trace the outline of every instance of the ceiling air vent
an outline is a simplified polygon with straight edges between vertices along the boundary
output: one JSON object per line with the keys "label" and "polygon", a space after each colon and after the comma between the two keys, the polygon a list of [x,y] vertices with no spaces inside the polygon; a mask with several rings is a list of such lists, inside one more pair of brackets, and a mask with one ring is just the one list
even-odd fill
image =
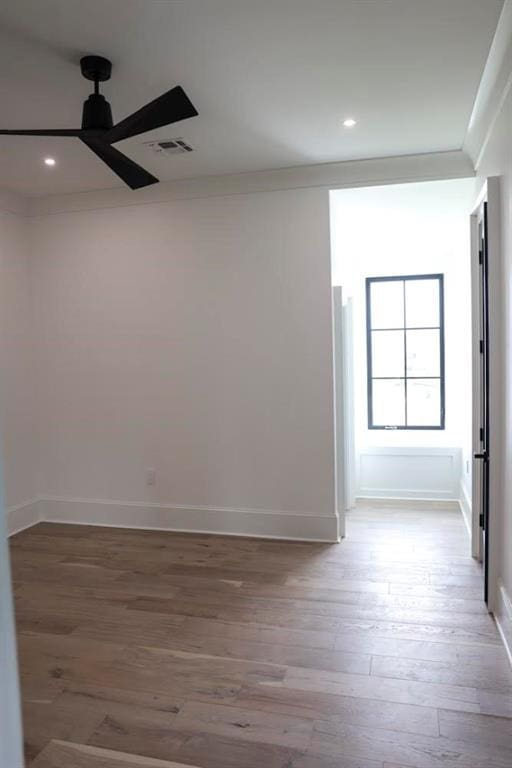
{"label": "ceiling air vent", "polygon": [[181,137],[171,139],[162,141],[145,142],[144,144],[155,152],[161,154],[171,155],[185,154],[194,151],[192,146],[191,146]]}

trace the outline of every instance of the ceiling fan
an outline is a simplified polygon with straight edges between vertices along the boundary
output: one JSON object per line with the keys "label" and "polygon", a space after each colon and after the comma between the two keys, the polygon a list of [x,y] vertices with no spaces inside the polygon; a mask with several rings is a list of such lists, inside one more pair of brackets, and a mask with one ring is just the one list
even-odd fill
{"label": "ceiling fan", "polygon": [[77,137],[132,189],[136,189],[158,182],[157,178],[112,146],[116,142],[134,136],[198,115],[197,111],[180,85],[176,86],[114,125],[110,105],[99,91],[99,83],[110,79],[112,66],[109,60],[101,56],[87,55],[80,60],[81,72],[85,78],[94,82],[94,93],[90,94],[83,106],[82,125],[80,129],[54,129],[0,130],[0,135],[20,135]]}

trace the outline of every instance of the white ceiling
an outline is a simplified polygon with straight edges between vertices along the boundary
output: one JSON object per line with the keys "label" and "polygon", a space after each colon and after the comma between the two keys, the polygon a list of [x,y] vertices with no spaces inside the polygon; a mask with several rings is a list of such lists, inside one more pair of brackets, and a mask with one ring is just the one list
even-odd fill
{"label": "white ceiling", "polygon": [[[200,112],[198,117],[116,145],[163,180],[356,159],[459,149],[462,145],[476,92],[502,7],[502,0],[3,0],[0,11],[0,128],[79,127],[82,103],[93,85],[82,78],[77,61],[86,53],[102,54],[113,60],[113,76],[103,89],[118,120],[179,82]],[[115,187],[122,185],[77,139],[0,137],[0,184],[30,196]],[[183,136],[195,147],[195,153],[169,157],[153,155],[141,142]],[[341,121],[351,115],[359,121],[352,130],[343,129]],[[43,166],[42,157],[52,154],[58,161],[55,169]]]}

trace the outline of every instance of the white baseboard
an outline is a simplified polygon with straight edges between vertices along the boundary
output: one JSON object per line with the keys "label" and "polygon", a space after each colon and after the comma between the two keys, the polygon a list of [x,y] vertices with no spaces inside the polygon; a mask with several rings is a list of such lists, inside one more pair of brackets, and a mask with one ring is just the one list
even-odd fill
{"label": "white baseboard", "polygon": [[392,490],[381,488],[370,489],[366,488],[362,488],[356,492],[356,498],[365,499],[413,500],[422,501],[439,501],[443,502],[450,501],[457,503],[457,498],[448,491],[433,492],[426,490],[420,490],[414,491],[403,489],[394,489]]}
{"label": "white baseboard", "polygon": [[166,505],[162,504],[61,498],[54,497],[39,499],[40,520],[51,522],[148,529],[282,539],[290,540],[335,542],[339,540],[338,515],[315,515],[277,511]]}
{"label": "white baseboard", "polygon": [[512,666],[512,600],[506,589],[504,584],[500,580],[498,584],[498,591],[494,613],[494,617],[504,644],[509,660]]}
{"label": "white baseboard", "polygon": [[6,517],[7,536],[11,536],[40,522],[40,515],[39,502],[36,498],[27,502],[7,508],[5,513]]}
{"label": "white baseboard", "polygon": [[472,539],[472,504],[470,499],[467,494],[467,491],[463,482],[461,480],[460,485],[460,492],[459,503],[461,511],[468,533],[470,540]]}
{"label": "white baseboard", "polygon": [[443,499],[434,499],[422,497],[388,496],[379,497],[377,496],[364,496],[358,494],[356,497],[356,507],[359,506],[358,502],[362,502],[362,506],[381,508],[398,508],[405,511],[409,510],[442,511],[455,511],[459,509],[459,505],[457,501],[449,498]]}

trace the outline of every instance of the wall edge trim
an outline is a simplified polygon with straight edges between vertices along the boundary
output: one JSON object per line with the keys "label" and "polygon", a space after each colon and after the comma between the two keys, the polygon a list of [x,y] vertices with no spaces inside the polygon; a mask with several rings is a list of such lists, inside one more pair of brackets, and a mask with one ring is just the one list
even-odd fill
{"label": "wall edge trim", "polygon": [[512,666],[512,600],[503,582],[499,579],[498,586],[498,592],[494,617],[511,666]]}
{"label": "wall edge trim", "polygon": [[472,539],[472,504],[464,484],[461,479],[459,487],[460,487],[460,498],[458,499],[462,515],[470,540]]}
{"label": "wall edge trim", "polygon": [[25,502],[5,508],[7,535],[9,537],[29,528],[40,522],[39,499],[35,498]]}

